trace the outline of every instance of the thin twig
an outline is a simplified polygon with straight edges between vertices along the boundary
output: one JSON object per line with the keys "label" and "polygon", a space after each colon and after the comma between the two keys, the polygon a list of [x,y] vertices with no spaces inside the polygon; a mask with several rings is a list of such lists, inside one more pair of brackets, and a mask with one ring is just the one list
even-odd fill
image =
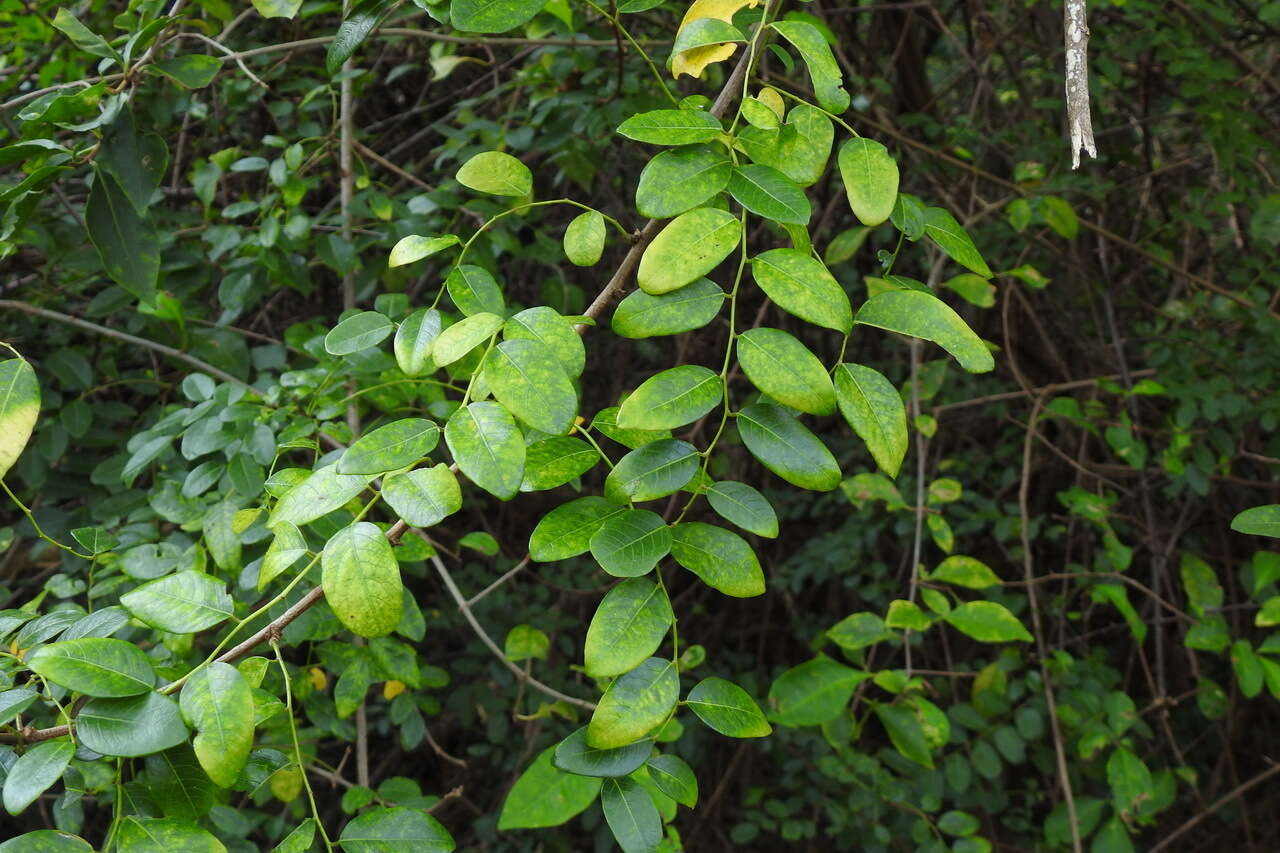
{"label": "thin twig", "polygon": [[1206,809],[1188,820],[1150,849],[1150,853],[1156,853],[1167,848],[1170,844],[1192,829],[1209,816],[1228,803],[1244,794],[1249,790],[1274,776],[1280,772],[1280,764],[1273,764],[1271,767],[1241,784],[1213,803]]}

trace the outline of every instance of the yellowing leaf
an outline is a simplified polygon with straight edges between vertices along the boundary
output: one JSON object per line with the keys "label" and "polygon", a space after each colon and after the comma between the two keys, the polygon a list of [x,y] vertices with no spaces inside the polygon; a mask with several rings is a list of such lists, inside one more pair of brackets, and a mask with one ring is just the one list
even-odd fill
{"label": "yellowing leaf", "polygon": [[[671,63],[671,74],[677,79],[684,73],[699,79],[708,65],[726,60],[736,52],[737,46],[734,42],[694,48],[683,52],[673,57]],[[730,23],[734,14],[744,7],[749,8],[756,6],[759,0],[694,0],[681,22],[677,35],[689,24],[698,19],[711,18]]]}
{"label": "yellowing leaf", "polygon": [[312,667],[308,673],[308,677],[315,690],[322,691],[327,688],[327,677],[324,671],[318,667]]}
{"label": "yellowing leaf", "polygon": [[396,680],[390,680],[384,683],[383,693],[384,699],[389,701],[402,693],[406,690],[406,686],[403,682]]}

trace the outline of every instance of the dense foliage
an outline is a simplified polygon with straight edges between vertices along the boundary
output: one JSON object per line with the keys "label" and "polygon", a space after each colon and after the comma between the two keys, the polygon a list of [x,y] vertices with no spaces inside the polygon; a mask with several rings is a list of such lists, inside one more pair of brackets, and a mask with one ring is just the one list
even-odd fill
{"label": "dense foliage", "polygon": [[1093,109],[1100,158],[1075,173],[1062,136],[1062,9],[1046,4],[593,0],[274,0],[53,4],[0,2],[0,342],[0,722],[0,851],[783,849],[894,851],[1269,849],[1280,831],[1274,730],[1280,723],[1280,394],[1280,200],[1275,173],[1280,5],[1256,0],[1097,3],[1091,8]]}

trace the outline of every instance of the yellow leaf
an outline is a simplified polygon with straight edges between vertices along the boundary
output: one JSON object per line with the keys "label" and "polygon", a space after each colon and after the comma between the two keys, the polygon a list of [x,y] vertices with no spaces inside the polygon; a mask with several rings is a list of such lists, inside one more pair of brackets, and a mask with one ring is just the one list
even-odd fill
{"label": "yellow leaf", "polygon": [[774,89],[770,87],[763,87],[757,96],[758,99],[772,110],[778,117],[781,122],[785,115],[785,106],[781,95]]}
{"label": "yellow leaf", "polygon": [[398,680],[389,680],[384,684],[383,693],[384,699],[391,700],[402,693],[406,690],[406,685],[402,682]]}
{"label": "yellow leaf", "polygon": [[308,676],[311,683],[317,691],[322,691],[326,689],[327,685],[327,677],[324,671],[318,667],[312,667],[309,671]]}
{"label": "yellow leaf", "polygon": [[[688,74],[696,78],[701,77],[707,65],[728,59],[736,52],[737,46],[734,42],[717,45],[709,45],[688,50],[673,57],[671,67],[673,77],[678,78],[683,74]],[[757,5],[758,0],[694,0],[681,22],[676,35],[693,21],[704,18],[715,18],[731,24],[734,13],[745,7],[749,8]]]}
{"label": "yellow leaf", "polygon": [[269,786],[273,795],[282,802],[290,802],[300,795],[302,787],[302,777],[299,769],[295,764],[278,770],[270,777]]}

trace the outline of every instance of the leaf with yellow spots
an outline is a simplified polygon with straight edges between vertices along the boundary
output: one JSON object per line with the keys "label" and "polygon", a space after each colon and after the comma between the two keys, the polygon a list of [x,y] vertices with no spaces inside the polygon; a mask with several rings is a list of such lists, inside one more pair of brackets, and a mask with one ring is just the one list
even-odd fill
{"label": "leaf with yellow spots", "polygon": [[0,362],[0,478],[6,474],[26,445],[34,427],[40,407],[40,392],[34,369],[22,358],[12,358]]}
{"label": "leaf with yellow spots", "polygon": [[270,790],[275,797],[282,802],[290,802],[297,798],[302,792],[302,777],[301,772],[297,765],[292,765],[282,768],[273,773],[269,781]]}
{"label": "leaf with yellow spots", "polygon": [[325,672],[320,667],[312,667],[308,673],[308,678],[315,690],[322,691],[326,689],[328,680]]}
{"label": "leaf with yellow spots", "polygon": [[[738,46],[729,40],[727,43],[702,44],[681,50],[674,50],[670,64],[671,74],[677,79],[684,73],[699,79],[708,65],[726,60],[736,52]],[[749,8],[757,5],[758,0],[693,0],[677,31],[675,48],[680,48],[681,37],[693,22],[709,19],[729,24],[736,12],[745,7]],[[712,29],[701,23],[698,28]]]}
{"label": "leaf with yellow spots", "polygon": [[385,700],[391,700],[402,693],[406,690],[406,685],[402,682],[398,680],[389,680],[384,684],[383,691],[383,696]]}

